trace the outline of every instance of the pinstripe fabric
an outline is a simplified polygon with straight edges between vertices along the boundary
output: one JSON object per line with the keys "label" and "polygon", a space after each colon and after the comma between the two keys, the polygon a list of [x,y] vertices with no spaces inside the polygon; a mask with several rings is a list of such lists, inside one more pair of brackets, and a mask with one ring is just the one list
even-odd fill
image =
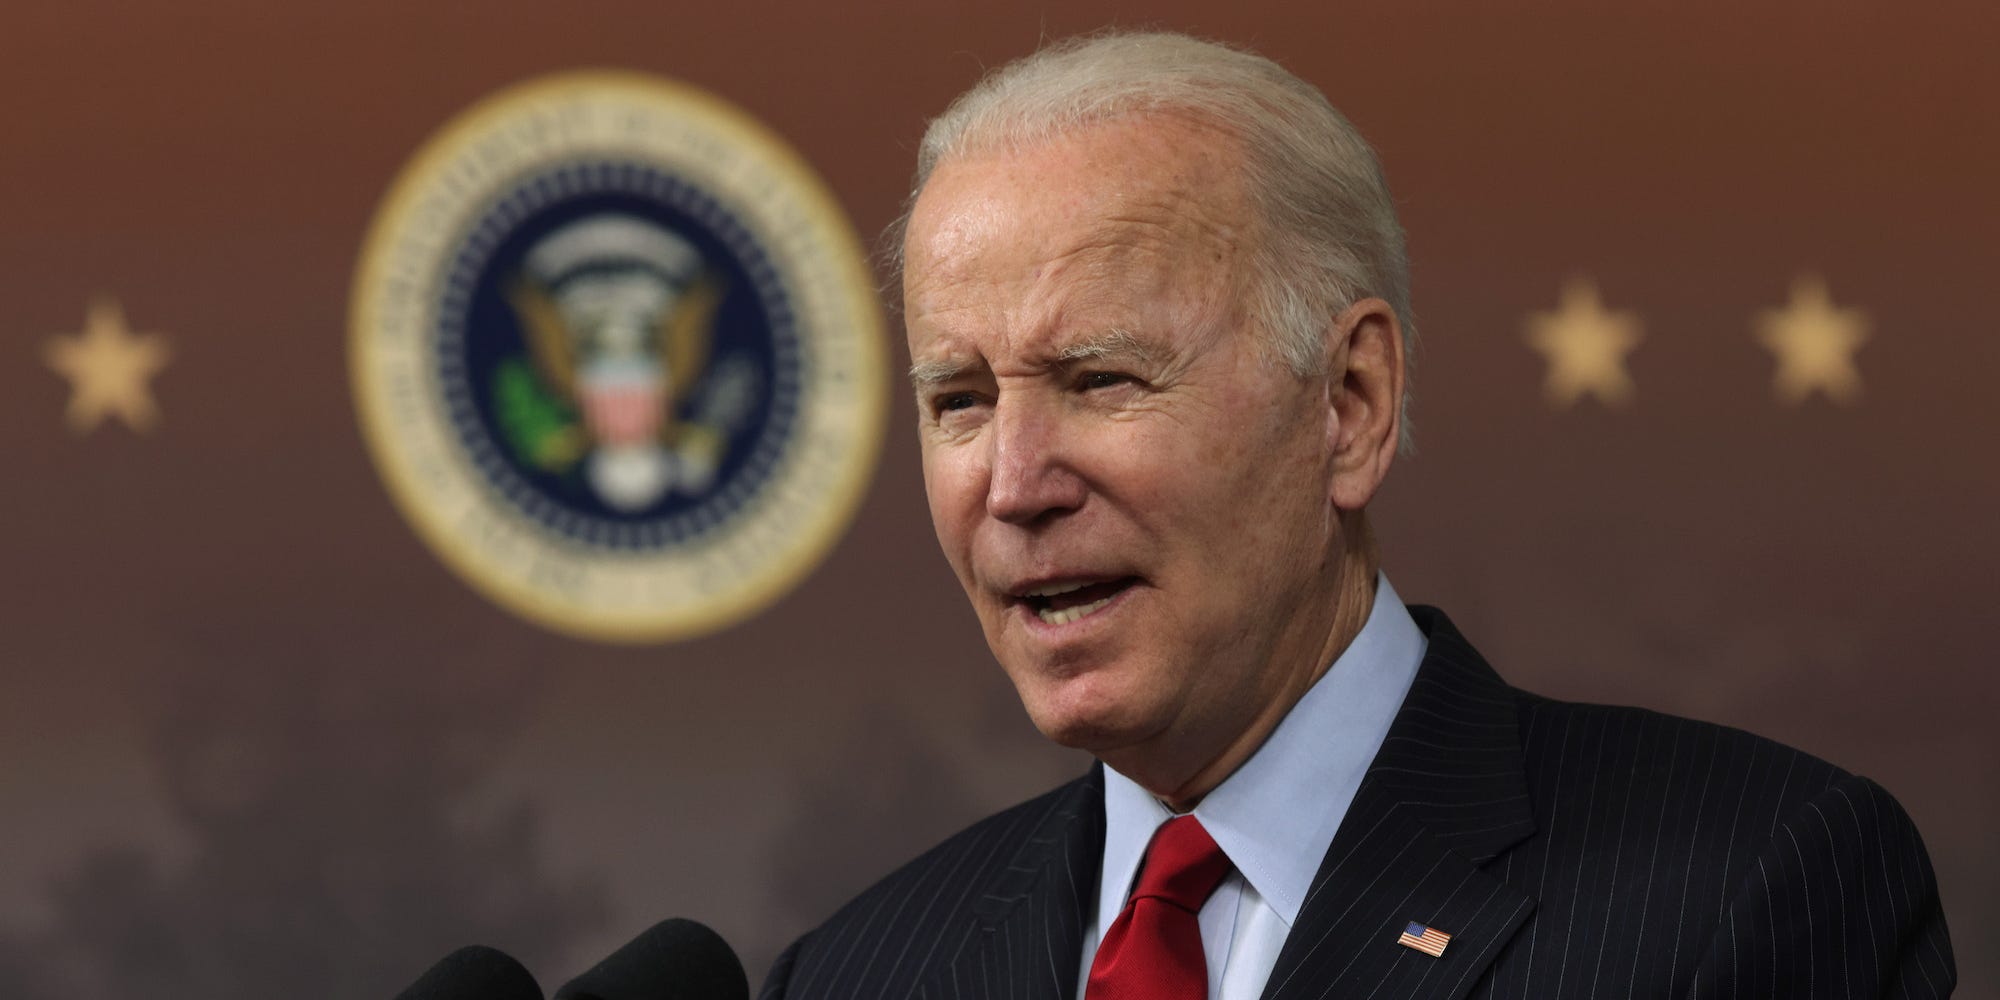
{"label": "pinstripe fabric", "polygon": [[[1323,862],[1264,992],[1269,1000],[1316,998],[1944,997],[1956,981],[1934,875],[1911,819],[1879,785],[1745,732],[1634,709],[1556,702],[1507,687],[1437,610],[1411,608],[1430,641],[1426,659]],[[1103,834],[1101,775],[1087,777],[973,826],[882,881],[787,950],[771,971],[763,997],[1067,998],[1076,988],[1083,909],[1094,891]],[[1453,935],[1441,959],[1395,944],[1396,936],[1413,919]]]}
{"label": "pinstripe fabric", "polygon": [[1081,955],[1082,913],[1086,895],[1094,890],[1103,834],[1102,776],[1095,768],[1084,778],[990,818],[934,848],[867,891],[781,955],[766,980],[763,997],[1064,997],[1075,989]]}

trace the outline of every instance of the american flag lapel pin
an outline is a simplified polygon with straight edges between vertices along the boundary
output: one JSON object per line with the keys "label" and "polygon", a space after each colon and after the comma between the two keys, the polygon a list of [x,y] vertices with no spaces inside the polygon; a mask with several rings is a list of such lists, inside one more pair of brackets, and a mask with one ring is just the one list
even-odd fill
{"label": "american flag lapel pin", "polygon": [[1399,944],[1425,953],[1434,957],[1440,957],[1451,938],[1449,934],[1416,922],[1410,922],[1398,939]]}

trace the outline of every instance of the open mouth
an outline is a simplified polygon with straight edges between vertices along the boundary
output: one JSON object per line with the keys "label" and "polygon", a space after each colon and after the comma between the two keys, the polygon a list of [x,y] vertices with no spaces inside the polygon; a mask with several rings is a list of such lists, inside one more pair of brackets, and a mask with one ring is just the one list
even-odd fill
{"label": "open mouth", "polygon": [[1019,595],[1016,599],[1043,622],[1052,625],[1062,625],[1077,621],[1101,609],[1140,580],[1130,576],[1107,581],[1059,583],[1033,588]]}

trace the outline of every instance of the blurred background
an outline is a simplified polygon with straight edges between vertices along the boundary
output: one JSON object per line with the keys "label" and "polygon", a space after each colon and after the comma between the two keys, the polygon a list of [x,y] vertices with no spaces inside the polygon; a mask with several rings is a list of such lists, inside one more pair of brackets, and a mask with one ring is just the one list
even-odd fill
{"label": "blurred background", "polygon": [[[1510,682],[1557,697],[1643,705],[1756,730],[1883,782],[1915,816],[1936,864],[1967,998],[1999,998],[2000,688],[1991,641],[2000,552],[2000,325],[1991,302],[2000,222],[2000,12],[1983,3],[1588,4],[1169,2],[778,4],[78,3],[0,11],[0,607],[0,991],[11,997],[389,997],[447,949],[476,940],[519,954],[549,988],[663,916],[705,920],[737,946],[756,981],[781,947],[888,868],[969,821],[1081,772],[1087,761],[1045,744],[1026,722],[934,544],[921,490],[910,403],[897,390],[880,468],[851,528],[820,568],[766,612],[728,630],[670,646],[609,646],[553,634],[489,604],[444,567],[398,515],[360,440],[346,365],[348,298],[364,231],[393,177],[435,128],[496,88],[552,71],[610,66],[672,76],[732,100],[792,142],[871,237],[898,212],[923,122],[987,69],[1060,36],[1112,23],[1177,28],[1255,47],[1321,87],[1379,148],[1410,233],[1418,320],[1417,455],[1399,462],[1376,509],[1388,573],[1406,599],[1442,606]],[[157,421],[70,426],[71,384],[44,356],[105,298],[172,352],[149,384]],[[1586,365],[1603,328],[1628,348]]]}

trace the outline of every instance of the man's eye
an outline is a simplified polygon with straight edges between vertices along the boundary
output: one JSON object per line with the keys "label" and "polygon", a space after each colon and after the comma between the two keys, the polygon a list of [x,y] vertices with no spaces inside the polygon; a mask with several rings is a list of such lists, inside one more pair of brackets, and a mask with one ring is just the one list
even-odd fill
{"label": "man's eye", "polygon": [[1130,382],[1132,378],[1121,373],[1100,371],[1084,373],[1079,380],[1082,389],[1090,390],[1108,388]]}
{"label": "man's eye", "polygon": [[934,406],[939,413],[971,408],[977,401],[974,394],[967,392],[945,394],[937,398]]}

